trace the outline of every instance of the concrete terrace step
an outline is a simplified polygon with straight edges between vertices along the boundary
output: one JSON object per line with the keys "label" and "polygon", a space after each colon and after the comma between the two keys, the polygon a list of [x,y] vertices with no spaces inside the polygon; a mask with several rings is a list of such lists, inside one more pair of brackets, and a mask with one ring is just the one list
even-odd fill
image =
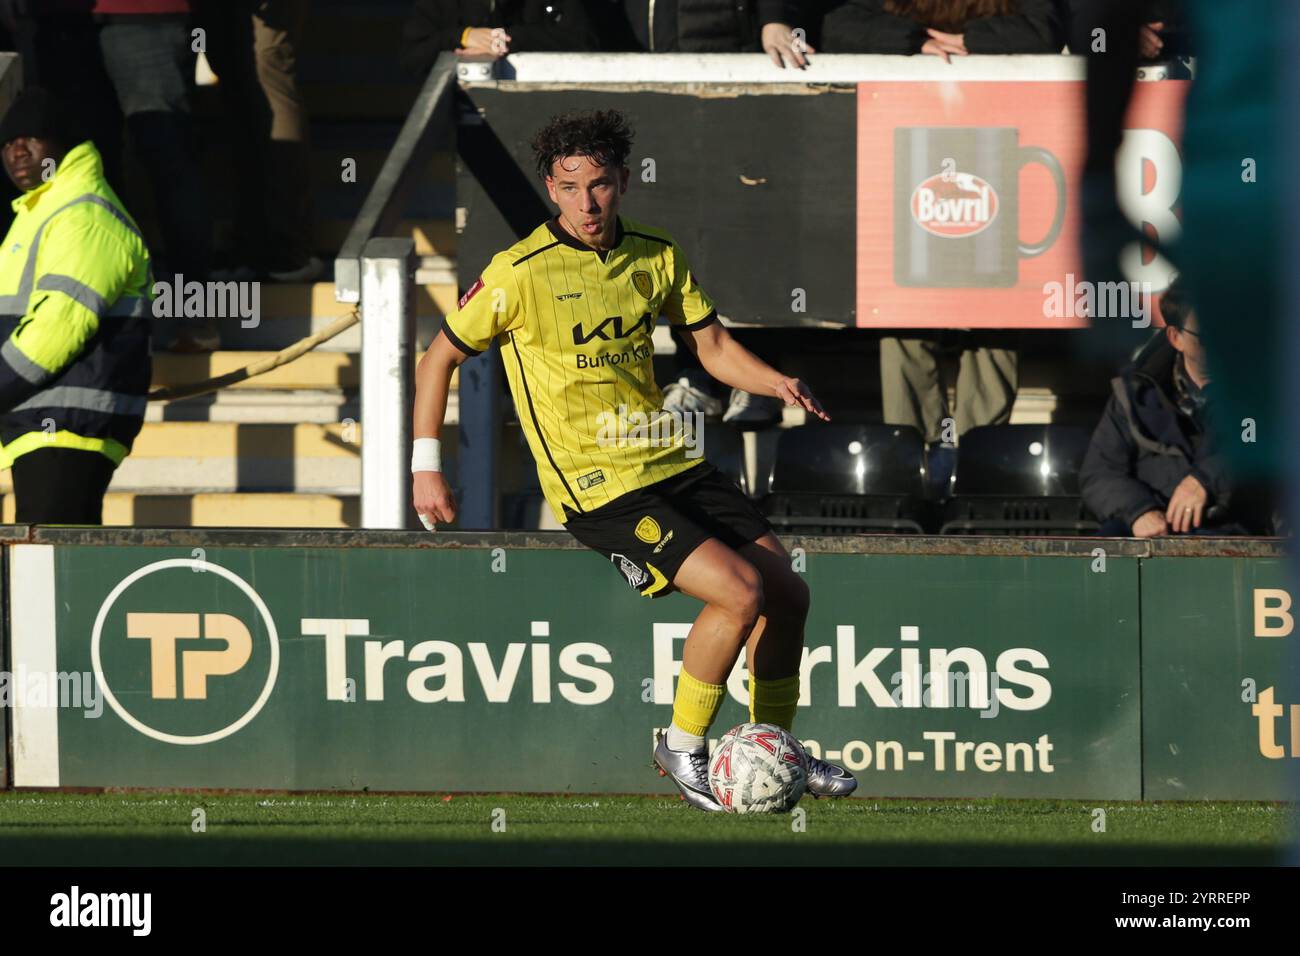
{"label": "concrete terrace step", "polygon": [[[259,376],[231,385],[226,389],[305,389],[309,390],[354,389],[360,385],[360,356],[348,353],[312,351],[285,365]],[[192,355],[157,352],[153,355],[152,387],[187,385],[229,373],[275,354],[270,351],[221,351],[200,355]]]}
{"label": "concrete terrace step", "polygon": [[[262,422],[200,421],[164,421],[145,424],[130,453],[114,473],[109,491],[173,495],[203,493],[293,493],[358,495],[361,487],[361,425],[357,421],[273,424]],[[535,466],[518,422],[507,424],[501,446],[502,492],[515,493],[536,487]],[[447,421],[443,431],[445,470],[454,487],[457,480],[459,436],[457,424]],[[12,470],[0,471],[0,493],[12,492]]]}
{"label": "concrete terrace step", "polygon": [[[238,391],[297,390],[321,391],[356,390],[360,384],[360,355],[355,353],[311,351],[280,367],[225,387],[215,394]],[[220,351],[202,355],[190,355],[161,352],[154,352],[152,388],[178,386],[196,383],[241,369],[277,353],[270,351]],[[453,372],[451,388],[458,388],[459,369]],[[417,351],[412,363],[413,370],[423,355]]]}
{"label": "concrete terrace step", "polygon": [[[426,256],[434,255],[455,256],[457,247],[457,239],[453,222],[444,218],[405,218],[398,221],[392,234],[396,236],[410,236],[414,239],[417,255]],[[321,221],[317,224],[315,232],[318,248],[338,250],[342,245],[352,225],[352,219],[338,218]]]}
{"label": "concrete terrace step", "polygon": [[[116,470],[109,490],[138,492],[275,491],[298,491],[357,494],[360,487],[360,424],[353,422],[271,424],[255,423],[165,421],[144,426],[129,455]],[[0,472],[0,490],[12,489],[12,471]]]}
{"label": "concrete terrace step", "polygon": [[148,405],[145,419],[146,425],[164,422],[217,422],[259,424],[318,424],[341,423],[348,419],[360,421],[360,404],[358,395],[340,390],[313,390],[279,391],[271,389],[245,389],[241,390],[227,390],[173,402],[153,402]]}
{"label": "concrete terrace step", "polygon": [[[299,528],[355,528],[360,526],[360,498],[354,495],[256,493],[144,494],[111,491],[105,496],[103,514],[104,524],[114,526],[165,527],[276,527]],[[15,497],[6,491],[1,509],[4,523],[15,523]]]}
{"label": "concrete terrace step", "polygon": [[[354,305],[336,301],[334,283],[330,281],[318,281],[310,283],[257,282],[257,299],[260,319],[323,319],[329,321],[350,313]],[[453,259],[434,254],[422,255],[417,277],[426,281],[416,284],[417,314],[441,315],[456,303],[456,265]],[[171,320],[158,312],[185,306],[185,297],[168,294],[165,298],[155,298],[154,322]],[[210,297],[220,309],[231,304],[227,283],[215,283],[210,296],[205,289],[205,300]],[[251,293],[240,289],[240,299],[247,299]]]}
{"label": "concrete terrace step", "polygon": [[[259,308],[255,317],[222,317],[214,320],[222,340],[222,351],[277,351],[322,330],[352,311],[354,305],[335,301],[333,282],[319,282],[311,284],[260,284]],[[458,295],[452,264],[440,257],[430,257],[418,271],[416,288],[417,342],[427,345],[440,327],[443,316],[455,306]],[[359,352],[361,347],[361,329],[354,326],[315,348],[314,352]],[[181,324],[178,318],[156,317],[152,319],[155,348],[160,350],[172,341]]]}
{"label": "concrete terrace step", "polygon": [[357,422],[274,424],[246,424],[215,422],[167,422],[154,423],[143,429],[133,445],[131,457],[148,458],[190,456],[200,458],[240,455],[267,457],[356,458],[359,454],[362,427]]}
{"label": "concrete terrace step", "polygon": [[[218,422],[242,424],[318,424],[343,423],[348,419],[360,422],[360,399],[355,393],[301,390],[293,392],[249,389],[234,391],[224,391],[169,403],[155,402],[149,404],[145,419],[146,425],[163,422]],[[453,388],[449,393],[445,424],[456,425],[459,419],[459,395],[453,379]]]}

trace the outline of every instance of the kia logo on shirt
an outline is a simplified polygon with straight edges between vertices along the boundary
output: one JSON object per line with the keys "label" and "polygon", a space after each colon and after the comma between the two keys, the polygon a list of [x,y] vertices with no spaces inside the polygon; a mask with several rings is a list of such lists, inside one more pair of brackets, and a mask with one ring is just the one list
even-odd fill
{"label": "kia logo on shirt", "polygon": [[607,317],[589,333],[584,333],[581,323],[575,324],[572,329],[574,345],[582,346],[596,339],[607,341],[629,337],[643,327],[647,333],[653,332],[653,320],[650,314],[646,313],[638,319],[628,328],[624,329],[624,318],[620,316]]}

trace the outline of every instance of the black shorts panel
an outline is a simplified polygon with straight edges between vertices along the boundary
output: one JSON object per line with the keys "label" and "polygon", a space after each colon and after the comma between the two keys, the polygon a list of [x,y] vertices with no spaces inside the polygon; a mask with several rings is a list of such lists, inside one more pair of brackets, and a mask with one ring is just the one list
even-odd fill
{"label": "black shorts panel", "polygon": [[715,537],[735,550],[772,530],[768,521],[732,480],[706,461],[668,479],[628,493],[592,511],[571,517],[565,526],[579,542],[610,559],[618,572],[643,596],[658,596],[671,592],[671,582],[687,557],[708,538]]}

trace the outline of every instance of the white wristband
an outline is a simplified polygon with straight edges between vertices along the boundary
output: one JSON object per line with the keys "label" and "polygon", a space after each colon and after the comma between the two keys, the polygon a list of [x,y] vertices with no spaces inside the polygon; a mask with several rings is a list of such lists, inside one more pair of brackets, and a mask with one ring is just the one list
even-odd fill
{"label": "white wristband", "polygon": [[413,443],[413,448],[411,466],[412,473],[427,471],[442,472],[440,451],[441,443],[438,438],[416,438]]}

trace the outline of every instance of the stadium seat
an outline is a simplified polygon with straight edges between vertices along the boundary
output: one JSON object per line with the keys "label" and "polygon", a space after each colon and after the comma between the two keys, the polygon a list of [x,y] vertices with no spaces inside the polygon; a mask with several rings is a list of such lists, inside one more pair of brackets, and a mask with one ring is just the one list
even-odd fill
{"label": "stadium seat", "polygon": [[973,428],[960,437],[953,496],[945,506],[941,534],[1081,535],[1095,533],[1099,526],[1080,498],[1079,471],[1091,437],[1087,428],[1057,425],[1002,425]]}
{"label": "stadium seat", "polygon": [[773,461],[768,495],[762,500],[762,509],[776,529],[812,534],[846,534],[870,532],[923,533],[928,522],[927,504],[923,499],[923,440],[914,428],[882,425],[829,425],[817,423],[789,429],[780,433]]}

